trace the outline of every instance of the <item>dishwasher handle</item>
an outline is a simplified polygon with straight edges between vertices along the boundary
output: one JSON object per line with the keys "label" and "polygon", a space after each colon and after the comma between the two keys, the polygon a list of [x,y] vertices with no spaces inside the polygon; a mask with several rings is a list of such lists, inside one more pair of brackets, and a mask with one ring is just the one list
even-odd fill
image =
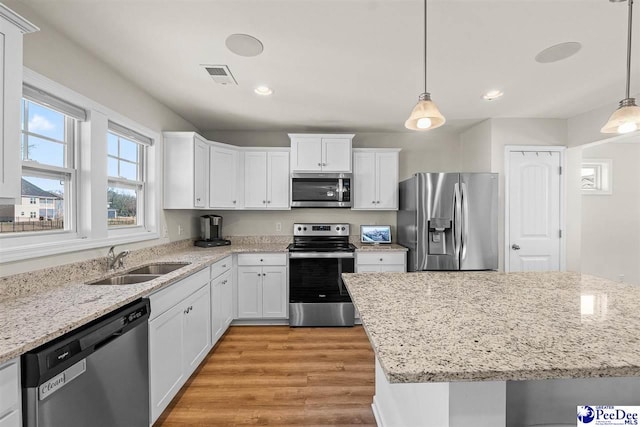
{"label": "dishwasher handle", "polygon": [[80,350],[83,351],[89,348],[97,347],[102,343],[109,340],[114,336],[118,336],[122,334],[126,323],[125,317],[121,317],[93,332],[79,339]]}

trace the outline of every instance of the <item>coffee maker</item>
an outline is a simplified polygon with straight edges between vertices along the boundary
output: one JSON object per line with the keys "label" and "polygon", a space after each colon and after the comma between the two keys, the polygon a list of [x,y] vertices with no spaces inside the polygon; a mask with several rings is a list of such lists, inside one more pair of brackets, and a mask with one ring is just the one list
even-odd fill
{"label": "coffee maker", "polygon": [[230,245],[231,242],[222,238],[222,217],[217,215],[204,215],[200,217],[200,239],[195,241],[195,246],[204,247],[212,247]]}

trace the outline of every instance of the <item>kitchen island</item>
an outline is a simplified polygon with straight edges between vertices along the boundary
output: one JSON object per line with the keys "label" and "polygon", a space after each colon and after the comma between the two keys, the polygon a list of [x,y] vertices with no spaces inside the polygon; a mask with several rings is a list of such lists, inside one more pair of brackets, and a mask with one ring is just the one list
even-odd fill
{"label": "kitchen island", "polygon": [[[550,422],[575,423],[575,404],[640,405],[640,287],[573,273],[424,272],[408,273],[343,274],[344,279],[376,354],[376,393],[373,406],[379,425],[428,426],[506,426]],[[572,397],[593,400],[573,402]]]}

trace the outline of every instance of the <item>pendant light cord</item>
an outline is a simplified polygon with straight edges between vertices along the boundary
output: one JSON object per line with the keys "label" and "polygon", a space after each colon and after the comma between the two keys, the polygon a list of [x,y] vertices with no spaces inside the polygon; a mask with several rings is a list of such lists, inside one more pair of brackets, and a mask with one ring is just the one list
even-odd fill
{"label": "pendant light cord", "polygon": [[[427,93],[427,51],[428,47],[427,42],[427,0],[424,0],[424,93]],[[633,0],[628,0],[631,1]]]}
{"label": "pendant light cord", "polygon": [[631,55],[632,33],[632,26],[633,4],[633,0],[627,0],[629,4],[628,23],[628,30],[627,53],[627,69],[626,92],[626,99],[630,98],[630,85],[631,63]]}

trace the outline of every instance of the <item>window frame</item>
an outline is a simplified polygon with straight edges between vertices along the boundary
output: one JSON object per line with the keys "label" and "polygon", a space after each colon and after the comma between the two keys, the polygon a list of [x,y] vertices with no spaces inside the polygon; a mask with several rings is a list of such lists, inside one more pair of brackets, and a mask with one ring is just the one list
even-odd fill
{"label": "window frame", "polygon": [[[160,179],[161,154],[157,142],[161,141],[160,132],[146,128],[135,121],[25,67],[23,75],[24,84],[48,93],[85,110],[87,118],[84,122],[78,121],[74,163],[76,170],[72,179],[74,183],[76,196],[69,207],[74,216],[75,229],[68,232],[47,232],[23,233],[19,236],[0,236],[0,264],[14,261],[104,247],[121,244],[139,242],[160,238],[159,230],[160,214]],[[115,228],[110,229],[107,225],[107,215],[106,200],[108,181],[106,160],[107,156],[107,131],[110,120],[149,138],[152,143],[146,148],[145,169],[144,226]],[[62,172],[58,167],[46,165],[46,171],[54,173]],[[36,164],[27,161],[26,168],[36,169]],[[43,165],[37,164],[39,170]]]}

